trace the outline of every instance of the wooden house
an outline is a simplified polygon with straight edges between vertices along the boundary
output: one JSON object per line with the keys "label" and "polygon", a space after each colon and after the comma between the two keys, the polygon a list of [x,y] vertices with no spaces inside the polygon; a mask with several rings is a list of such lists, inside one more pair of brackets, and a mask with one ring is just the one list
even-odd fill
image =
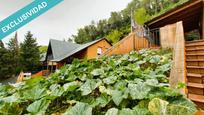
{"label": "wooden house", "polygon": [[79,44],[68,42],[67,42],[56,40],[51,39],[49,43],[47,52],[46,57],[44,63],[46,63],[47,67],[47,70],[53,71],[60,68],[61,67],[66,64],[70,64],[74,58],[82,59],[87,58],[87,59],[96,58],[100,55],[101,55],[108,50],[107,49],[111,47],[111,44],[104,38],[103,38],[84,44]]}

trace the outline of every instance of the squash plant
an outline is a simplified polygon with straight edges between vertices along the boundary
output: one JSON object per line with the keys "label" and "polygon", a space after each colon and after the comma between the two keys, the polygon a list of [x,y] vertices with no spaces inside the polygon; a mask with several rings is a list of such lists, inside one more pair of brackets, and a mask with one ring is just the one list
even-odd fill
{"label": "squash plant", "polygon": [[41,77],[41,78],[28,79],[19,84],[1,85],[0,88],[0,114],[6,115],[11,114],[28,114],[32,115],[39,114],[52,114],[75,115],[153,115],[192,115],[196,110],[196,106],[176,89],[170,89],[168,82],[168,78],[170,70],[172,54],[170,50],[141,50],[138,52],[132,52],[126,55],[117,55],[109,57],[103,57],[99,59],[83,60],[74,60],[73,63],[65,66],[59,71],[54,73],[46,78]]}

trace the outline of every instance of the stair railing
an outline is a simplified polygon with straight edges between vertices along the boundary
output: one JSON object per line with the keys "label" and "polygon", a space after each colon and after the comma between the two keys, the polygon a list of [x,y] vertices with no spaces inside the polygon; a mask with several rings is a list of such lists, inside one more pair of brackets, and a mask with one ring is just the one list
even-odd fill
{"label": "stair railing", "polygon": [[146,40],[147,38],[150,43],[150,45],[156,46],[160,46],[160,28],[149,29],[147,26],[144,26],[145,29],[144,34],[144,38],[145,36]]}

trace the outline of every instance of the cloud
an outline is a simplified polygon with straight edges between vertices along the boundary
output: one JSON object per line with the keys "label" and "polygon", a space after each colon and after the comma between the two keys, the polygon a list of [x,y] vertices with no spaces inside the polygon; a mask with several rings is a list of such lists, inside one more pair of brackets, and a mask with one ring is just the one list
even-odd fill
{"label": "cloud", "polygon": [[[28,31],[31,31],[37,39],[38,43],[41,45],[47,45],[50,38],[61,40],[62,40],[69,37],[73,34],[76,34],[77,30],[85,25],[90,24],[92,20],[97,21],[100,19],[104,19],[109,17],[111,11],[119,11],[125,8],[126,6],[131,0],[64,0],[64,1],[46,13],[31,22],[20,29],[18,31],[20,41],[22,42],[24,38],[24,34]],[[2,20],[13,13],[27,4],[32,2],[32,0],[0,0],[0,20]],[[14,35],[14,34],[7,37],[2,41],[7,42],[8,42],[9,38]]]}

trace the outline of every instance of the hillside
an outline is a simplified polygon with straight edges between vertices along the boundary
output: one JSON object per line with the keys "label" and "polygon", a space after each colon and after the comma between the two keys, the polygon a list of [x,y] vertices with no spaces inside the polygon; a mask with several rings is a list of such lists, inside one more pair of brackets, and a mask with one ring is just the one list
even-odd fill
{"label": "hillside", "polygon": [[75,40],[76,43],[83,44],[103,37],[107,38],[109,42],[114,43],[112,44],[116,43],[122,39],[130,33],[131,29],[131,21],[133,20],[138,23],[136,24],[142,25],[146,22],[180,5],[188,1],[188,0],[138,0],[132,0],[127,6],[126,8],[118,12],[111,12],[111,15],[109,19],[102,19],[97,22],[92,21],[90,25],[85,26],[82,28],[78,29],[78,31],[76,35],[72,35],[71,39]]}
{"label": "hillside", "polygon": [[192,115],[196,110],[195,105],[190,101],[178,92],[178,89],[172,89],[169,87],[168,80],[172,55],[170,50],[142,50],[138,52],[132,52],[127,55],[118,55],[110,57],[104,57],[99,59],[85,60],[75,60],[72,64],[64,66],[62,69],[46,78],[39,78],[31,79],[29,78],[21,83],[10,85],[0,85],[0,113],[7,114],[59,114],[63,113],[65,115],[109,115],[144,115],[148,114],[158,115],[162,114],[169,115]]}

